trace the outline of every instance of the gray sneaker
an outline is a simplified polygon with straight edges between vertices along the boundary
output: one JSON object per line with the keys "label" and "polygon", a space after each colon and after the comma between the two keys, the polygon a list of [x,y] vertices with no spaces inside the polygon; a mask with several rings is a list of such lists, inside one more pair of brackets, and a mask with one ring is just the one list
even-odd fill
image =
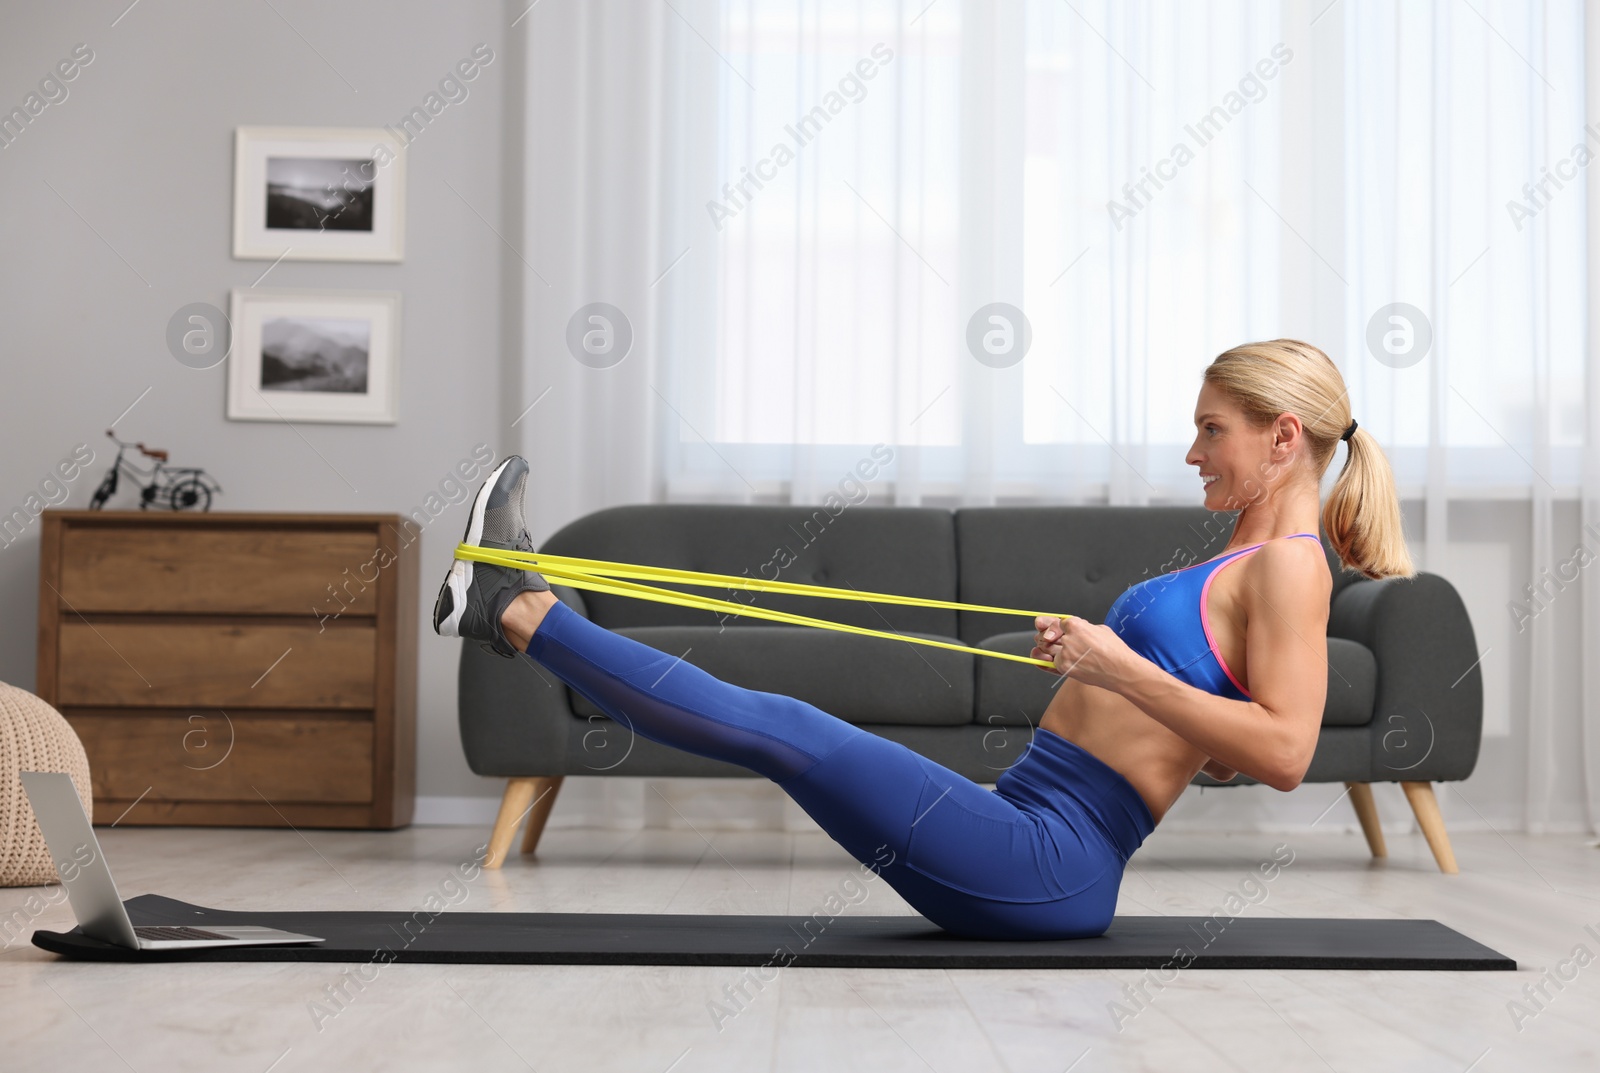
{"label": "gray sneaker", "polygon": [[[459,637],[477,641],[486,649],[508,658],[518,654],[503,635],[499,622],[511,600],[524,591],[548,591],[551,585],[538,573],[455,559],[436,599],[433,619],[435,631],[443,637]],[[534,552],[524,519],[524,491],[529,468],[526,459],[513,455],[500,464],[488,478],[475,496],[462,542],[483,547]]]}

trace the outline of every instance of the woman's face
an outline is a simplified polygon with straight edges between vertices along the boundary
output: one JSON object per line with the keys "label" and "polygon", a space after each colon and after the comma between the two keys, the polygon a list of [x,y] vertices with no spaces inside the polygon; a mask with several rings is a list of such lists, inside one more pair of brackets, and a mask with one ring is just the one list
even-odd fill
{"label": "woman's face", "polygon": [[1271,463],[1274,427],[1259,430],[1252,428],[1238,409],[1220,390],[1208,383],[1202,386],[1195,410],[1196,435],[1185,462],[1197,466],[1204,485],[1204,506],[1211,510],[1236,511],[1262,499],[1267,491],[1268,479],[1279,475]]}

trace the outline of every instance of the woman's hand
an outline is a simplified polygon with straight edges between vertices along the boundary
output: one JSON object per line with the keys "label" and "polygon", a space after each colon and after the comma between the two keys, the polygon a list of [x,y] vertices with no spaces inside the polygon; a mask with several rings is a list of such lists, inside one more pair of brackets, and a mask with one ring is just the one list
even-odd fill
{"label": "woman's hand", "polygon": [[1090,623],[1078,616],[1039,616],[1036,620],[1036,646],[1032,654],[1034,658],[1049,659],[1054,663],[1054,673],[1112,690],[1131,673],[1133,660],[1139,658],[1108,625]]}
{"label": "woman's hand", "polygon": [[[1054,661],[1056,654],[1055,643],[1061,635],[1061,618],[1054,616],[1041,615],[1036,618],[1036,629],[1035,646],[1030,654],[1030,658]],[[1054,668],[1039,668],[1049,673],[1060,675],[1060,671]]]}

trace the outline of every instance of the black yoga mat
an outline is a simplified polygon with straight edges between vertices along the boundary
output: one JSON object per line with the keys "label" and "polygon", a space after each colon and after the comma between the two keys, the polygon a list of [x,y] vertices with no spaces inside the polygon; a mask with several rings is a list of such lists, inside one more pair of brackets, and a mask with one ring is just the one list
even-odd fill
{"label": "black yoga mat", "polygon": [[33,945],[73,958],[124,961],[253,961],[681,965],[945,968],[1108,968],[1516,970],[1515,961],[1433,920],[1335,918],[1118,916],[1104,936],[1078,940],[1006,942],[957,938],[917,916],[805,916],[346,911],[330,912],[223,911],[148,893],[125,901],[135,925],[185,924],[195,927],[258,924],[326,938],[322,944],[291,946],[236,946],[161,952],[128,950],[73,932],[34,931]]}

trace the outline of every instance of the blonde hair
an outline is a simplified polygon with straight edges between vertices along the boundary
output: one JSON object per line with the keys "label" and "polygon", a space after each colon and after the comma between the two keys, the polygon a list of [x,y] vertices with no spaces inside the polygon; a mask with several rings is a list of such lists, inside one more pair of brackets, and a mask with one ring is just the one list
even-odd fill
{"label": "blonde hair", "polygon": [[[1351,420],[1349,397],[1342,375],[1329,357],[1317,347],[1297,340],[1279,339],[1240,345],[1221,354],[1204,370],[1203,379],[1230,397],[1253,426],[1263,429],[1283,413],[1292,413],[1301,419],[1309,456],[1309,470],[1319,484]],[[1391,467],[1374,437],[1360,425],[1347,442],[1347,457],[1320,515],[1329,542],[1343,565],[1373,579],[1415,576],[1416,572],[1405,542],[1399,500]]]}

